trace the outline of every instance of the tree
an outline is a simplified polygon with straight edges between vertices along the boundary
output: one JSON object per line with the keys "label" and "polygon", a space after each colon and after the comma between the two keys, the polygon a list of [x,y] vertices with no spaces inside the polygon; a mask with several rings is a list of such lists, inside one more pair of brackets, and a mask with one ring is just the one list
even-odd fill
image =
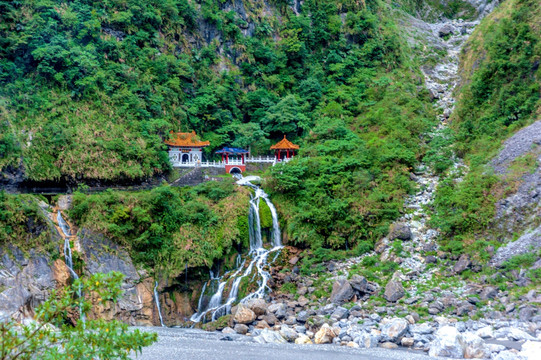
{"label": "tree", "polygon": [[0,360],[28,359],[129,359],[129,355],[134,351],[140,353],[143,346],[148,346],[156,341],[157,337],[155,333],[142,332],[138,330],[129,331],[127,325],[115,320],[108,322],[104,320],[78,320],[76,326],[67,323],[66,318],[67,314],[79,312],[85,313],[93,306],[87,297],[77,297],[81,292],[92,295],[102,304],[117,300],[121,293],[120,285],[124,275],[115,271],[107,274],[97,273],[88,278],[76,280],[73,284],[62,291],[52,290],[50,298],[37,309],[35,320],[29,323],[19,324],[12,320],[0,323]]}
{"label": "tree", "polygon": [[288,95],[277,103],[277,104],[270,107],[266,113],[265,117],[262,119],[265,131],[272,134],[276,137],[278,137],[282,134],[296,135],[299,127],[304,127],[303,125],[307,122],[307,118],[303,113],[294,95]]}

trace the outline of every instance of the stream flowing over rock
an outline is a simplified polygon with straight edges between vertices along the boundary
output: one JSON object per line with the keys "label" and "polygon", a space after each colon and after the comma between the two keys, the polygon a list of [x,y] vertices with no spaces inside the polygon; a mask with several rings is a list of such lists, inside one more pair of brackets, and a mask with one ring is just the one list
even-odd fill
{"label": "stream flowing over rock", "polygon": [[[269,263],[269,256],[274,256],[270,260],[271,264],[282,249],[281,234],[276,210],[265,191],[250,182],[260,179],[254,176],[243,178],[239,175],[238,185],[251,187],[255,191],[249,203],[249,235],[250,251],[247,259],[240,263],[235,270],[217,278],[211,276],[211,280],[205,284],[199,298],[197,312],[189,319],[194,322],[204,321],[206,316],[210,313],[210,320],[215,320],[224,315],[231,313],[232,306],[236,302],[244,303],[253,299],[262,298],[269,289],[268,283],[270,275],[266,269]],[[259,205],[261,201],[265,202],[269,209],[272,217],[272,249],[268,250],[263,247],[259,209]],[[258,288],[238,301],[239,288],[242,280],[249,277],[255,271],[251,281],[257,276]],[[212,290],[213,283],[218,285],[214,293],[207,299],[206,289]],[[249,308],[244,312],[245,307],[241,307],[244,320],[247,310],[253,313]],[[223,296],[226,290],[227,297]]]}

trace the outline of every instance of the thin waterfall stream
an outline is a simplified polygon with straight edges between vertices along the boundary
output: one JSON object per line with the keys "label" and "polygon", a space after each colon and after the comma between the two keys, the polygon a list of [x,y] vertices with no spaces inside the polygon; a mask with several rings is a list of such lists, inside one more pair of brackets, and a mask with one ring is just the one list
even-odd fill
{"label": "thin waterfall stream", "polygon": [[[233,304],[237,301],[242,280],[250,275],[255,270],[253,278],[257,278],[258,288],[238,301],[243,302],[253,298],[262,298],[269,289],[268,282],[270,274],[264,269],[270,264],[268,260],[269,254],[279,251],[282,247],[280,229],[276,209],[265,192],[259,187],[251,182],[260,179],[255,176],[245,177],[239,176],[238,185],[251,187],[254,191],[249,203],[249,214],[248,218],[250,251],[247,257],[243,262],[240,253],[236,260],[236,268],[229,277],[228,273],[218,278],[211,270],[211,278],[203,287],[198,303],[198,312],[191,317],[190,321],[197,322],[205,320],[210,313],[210,320],[214,321],[220,317],[229,313]],[[259,213],[259,206],[262,199],[270,209],[272,220],[272,231],[271,242],[272,248],[269,250],[263,247],[263,242],[261,228],[261,221]],[[206,294],[206,290],[215,288],[214,282],[218,282],[218,286],[206,304],[205,300],[210,294]],[[277,258],[274,256],[271,263]],[[230,290],[224,295],[226,289]]]}
{"label": "thin waterfall stream", "polygon": [[155,286],[153,292],[154,292],[154,296],[157,309],[160,321],[160,325],[163,327],[165,327],[163,320],[160,303],[159,299],[159,295],[157,291],[158,283],[159,282],[155,281]]}
{"label": "thin waterfall stream", "polygon": [[[66,266],[67,266],[71,276],[75,281],[80,278],[74,270],[73,265],[73,261],[70,240],[73,235],[70,227],[67,223],[62,216],[61,211],[57,209],[57,222],[63,234],[64,240],[64,253]],[[79,303],[80,318],[84,324],[86,318],[81,305]],[[82,289],[80,283],[77,292],[79,299],[82,299]]]}

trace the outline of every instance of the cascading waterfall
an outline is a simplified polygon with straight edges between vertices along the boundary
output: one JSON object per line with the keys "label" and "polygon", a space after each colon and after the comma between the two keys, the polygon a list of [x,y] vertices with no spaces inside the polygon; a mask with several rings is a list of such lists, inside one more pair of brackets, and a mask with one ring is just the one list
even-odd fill
{"label": "cascading waterfall", "polygon": [[[75,280],[79,279],[79,277],[73,268],[73,261],[70,241],[70,237],[72,236],[71,228],[69,226],[63,218],[59,209],[57,212],[57,222],[61,230],[64,235],[64,250],[65,262],[67,267],[70,272],[71,277]],[[84,324],[86,318],[82,308],[81,304],[79,304],[80,318]],[[82,289],[80,283],[77,292],[79,299],[82,299]]]}
{"label": "cascading waterfall", "polygon": [[[276,209],[264,191],[250,182],[254,180],[259,180],[259,177],[246,177],[238,176],[237,184],[243,186],[248,186],[254,189],[254,194],[250,200],[248,221],[249,223],[249,237],[250,247],[249,258],[243,261],[239,254],[236,260],[236,269],[232,274],[226,278],[227,273],[221,278],[217,278],[211,271],[211,280],[204,285],[198,303],[198,312],[192,316],[190,320],[194,322],[199,322],[204,319],[210,312],[212,321],[230,312],[233,304],[237,301],[239,289],[242,279],[251,274],[255,267],[256,271],[253,276],[258,278],[258,287],[256,290],[239,301],[242,302],[254,298],[262,298],[269,288],[267,284],[271,275],[264,269],[268,264],[268,255],[272,252],[276,252],[282,247],[281,242],[281,236]],[[272,249],[268,250],[263,247],[261,231],[261,225],[259,213],[259,206],[261,199],[267,204],[271,212],[273,228],[272,231]],[[204,297],[209,296],[204,293],[213,281],[220,281],[217,289],[210,298],[208,304],[204,305]],[[231,284],[227,297],[223,302],[224,294],[227,284]],[[275,255],[273,261],[277,258]]]}
{"label": "cascading waterfall", "polygon": [[159,317],[161,326],[164,327],[165,327],[163,320],[159,298],[159,295],[157,289],[158,283],[159,282],[155,281],[154,294],[155,301]]}

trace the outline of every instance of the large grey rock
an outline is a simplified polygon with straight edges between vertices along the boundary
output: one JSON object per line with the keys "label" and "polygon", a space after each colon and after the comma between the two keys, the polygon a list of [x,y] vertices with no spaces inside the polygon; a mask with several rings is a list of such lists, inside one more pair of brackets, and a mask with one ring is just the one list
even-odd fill
{"label": "large grey rock", "polygon": [[455,264],[453,267],[453,272],[457,274],[461,273],[467,269],[471,266],[471,261],[468,255],[466,254],[462,254],[459,259]]}
{"label": "large grey rock", "polygon": [[455,327],[447,326],[442,326],[435,334],[435,338],[430,345],[429,356],[435,357],[439,356],[444,357],[456,358],[458,359],[463,358],[465,350],[465,344],[462,336]]}
{"label": "large grey rock", "polygon": [[254,336],[254,341],[261,344],[269,343],[280,344],[287,343],[287,341],[280,334],[280,333],[267,329],[262,329],[259,335],[255,337]]}
{"label": "large grey rock", "polygon": [[400,318],[393,318],[386,324],[382,326],[381,332],[382,336],[385,341],[389,341],[397,343],[399,342],[401,338],[406,332],[408,328],[409,324],[407,320]]}
{"label": "large grey rock", "polygon": [[439,38],[440,37],[444,37],[452,35],[456,30],[451,24],[444,24],[438,31]]}
{"label": "large grey rock", "polygon": [[251,299],[250,299],[244,303],[244,304],[258,316],[263,315],[265,315],[267,311],[267,305],[264,299],[257,298]]}
{"label": "large grey rock", "polygon": [[276,303],[268,306],[267,311],[275,315],[277,319],[282,319],[286,317],[287,313],[287,308],[285,304],[283,303]]}
{"label": "large grey rock", "polygon": [[369,292],[368,287],[369,284],[366,278],[355,273],[349,281],[350,284],[353,289],[361,293],[367,293]]}
{"label": "large grey rock", "polygon": [[385,299],[390,302],[395,302],[402,298],[405,294],[405,292],[404,287],[403,287],[401,282],[397,280],[390,280],[387,284],[385,289],[384,296]]}
{"label": "large grey rock", "polygon": [[244,335],[248,332],[249,329],[247,325],[243,324],[236,324],[233,329],[236,333]]}
{"label": "large grey rock", "polygon": [[348,309],[344,308],[345,307],[338,306],[335,310],[331,315],[331,319],[340,320],[346,318],[348,318],[347,317],[349,313]]}
{"label": "large grey rock", "polygon": [[518,341],[525,340],[535,340],[535,338],[524,331],[514,327],[504,327],[494,331],[494,337],[497,338],[506,338],[510,340]]}
{"label": "large grey rock", "polygon": [[353,289],[348,281],[344,277],[340,277],[334,282],[332,291],[330,299],[331,302],[340,305],[347,302],[351,300],[355,294]]}
{"label": "large grey rock", "polygon": [[279,332],[281,336],[289,342],[295,342],[295,340],[299,337],[299,333],[298,335],[297,331],[286,325],[282,325],[280,330]]}
{"label": "large grey rock", "polygon": [[404,240],[410,240],[412,235],[411,230],[408,224],[403,222],[399,222],[392,225],[388,236],[389,240],[393,240],[397,239]]}
{"label": "large grey rock", "polygon": [[486,300],[495,298],[498,292],[498,291],[495,287],[487,286],[482,290],[480,294],[480,298],[483,300]]}

